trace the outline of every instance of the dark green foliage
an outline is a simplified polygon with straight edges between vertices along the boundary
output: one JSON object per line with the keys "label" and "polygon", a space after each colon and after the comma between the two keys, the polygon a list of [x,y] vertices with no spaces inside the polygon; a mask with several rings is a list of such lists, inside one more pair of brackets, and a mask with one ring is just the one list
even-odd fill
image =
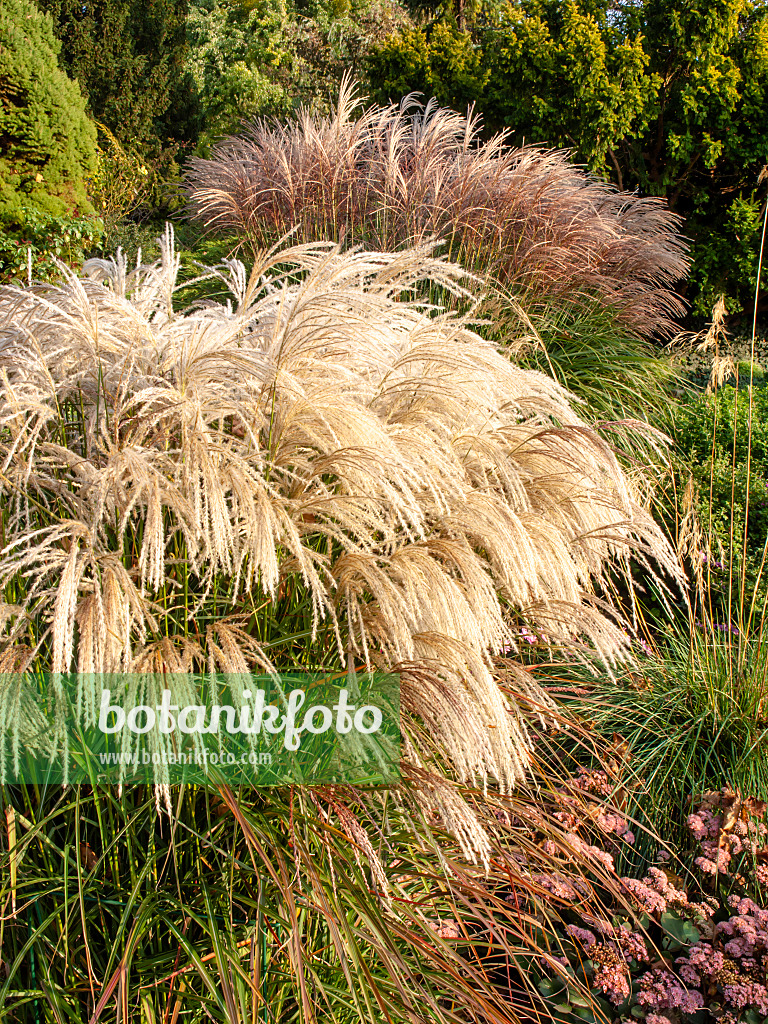
{"label": "dark green foliage", "polygon": [[655,194],[665,194],[676,209],[684,215],[696,243],[694,276],[700,312],[706,311],[723,290],[743,307],[752,309],[759,243],[760,202],[765,190],[756,195],[758,173],[768,158],[768,8],[762,0],[719,1],[705,5],[656,0],[645,5],[644,45],[650,56],[649,71],[657,82],[648,131],[639,139],[621,141],[628,179]]}
{"label": "dark green foliage", "polygon": [[88,101],[90,113],[109,128],[122,143],[137,147],[148,157],[157,157],[163,147],[195,138],[199,125],[194,84],[186,69],[186,25],[188,9],[188,0],[95,0],[86,4],[76,0],[39,0],[39,6],[52,14],[55,31],[62,44],[61,60],[69,74],[78,80]]}
{"label": "dark green foliage", "polygon": [[687,232],[695,241],[691,296],[699,312],[706,312],[721,291],[748,309],[754,295],[762,191],[757,191],[758,173],[768,159],[768,10],[765,0],[718,0],[703,6],[690,0],[648,0],[618,5],[609,0],[522,0],[473,8],[466,4],[458,21],[454,8],[437,7],[433,22],[413,26],[382,41],[369,60],[370,82],[378,99],[385,100],[415,89],[461,107],[474,100],[490,129],[509,127],[516,142],[540,142],[568,148],[592,170],[615,181],[621,187],[667,198],[671,207],[685,218]]}
{"label": "dark green foliage", "polygon": [[0,225],[20,229],[26,218],[25,209],[36,209],[55,216],[91,211],[83,180],[94,169],[96,132],[86,115],[84,101],[77,84],[69,80],[57,63],[58,45],[52,31],[50,19],[39,12],[31,0],[0,0]]}

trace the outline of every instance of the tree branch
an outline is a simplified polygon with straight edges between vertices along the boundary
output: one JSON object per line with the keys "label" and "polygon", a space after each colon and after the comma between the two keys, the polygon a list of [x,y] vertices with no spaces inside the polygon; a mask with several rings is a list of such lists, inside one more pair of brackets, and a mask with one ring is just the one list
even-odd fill
{"label": "tree branch", "polygon": [[613,150],[608,146],[608,152],[615,169],[617,177],[618,190],[623,191],[623,176],[616,156]]}

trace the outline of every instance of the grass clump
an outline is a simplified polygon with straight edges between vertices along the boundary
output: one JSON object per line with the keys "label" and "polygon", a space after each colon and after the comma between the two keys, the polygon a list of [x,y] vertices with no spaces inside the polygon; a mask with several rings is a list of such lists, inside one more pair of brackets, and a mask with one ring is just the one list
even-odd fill
{"label": "grass clump", "polygon": [[[275,608],[288,591],[302,594],[307,659],[316,643],[343,663],[350,656],[388,672],[402,667],[405,699],[436,728],[465,780],[494,777],[504,789],[520,776],[527,742],[519,714],[511,714],[491,676],[489,654],[516,643],[504,610],[512,608],[555,639],[587,638],[610,660],[626,643],[610,606],[592,597],[608,566],[620,569],[635,549],[655,556],[674,574],[672,553],[607,444],[572,411],[561,388],[541,374],[518,369],[450,313],[431,316],[419,300],[400,301],[430,277],[459,291],[464,273],[421,252],[343,255],[325,244],[312,244],[263,256],[247,278],[243,265],[231,260],[211,273],[230,288],[232,302],[177,314],[172,303],[179,263],[168,236],[160,264],[129,270],[124,261],[91,261],[86,279],[71,277],[60,287],[5,290],[0,308],[5,389],[2,400],[5,554],[0,560],[0,580],[6,588],[4,663],[19,668],[39,663],[54,672],[134,671],[150,664],[181,672],[210,665],[225,673],[275,667]],[[446,701],[461,722],[432,712]]]}
{"label": "grass clump", "polygon": [[665,410],[663,384],[669,373],[646,340],[672,335],[684,306],[672,286],[687,273],[687,248],[679,233],[679,221],[660,201],[621,193],[570,164],[564,153],[535,148],[511,149],[504,133],[482,140],[479,119],[407,97],[398,105],[361,107],[350,82],[345,84],[329,117],[304,111],[286,123],[253,122],[242,135],[217,143],[208,159],[192,159],[187,166],[185,187],[190,215],[213,230],[234,231],[258,249],[291,232],[306,242],[327,239],[389,252],[441,238],[451,259],[494,282],[493,321],[503,344],[522,309],[535,337],[530,365],[540,365],[589,401],[599,396],[592,377],[618,382],[617,400],[603,387],[594,416],[609,419],[631,414],[647,420],[649,409]]}
{"label": "grass clump", "polygon": [[738,365],[732,353],[720,354],[727,336],[723,323],[725,309],[722,299],[715,307],[708,331],[694,337],[698,357],[713,351],[705,392],[690,390],[675,412],[675,440],[685,459],[674,470],[678,502],[662,510],[690,579],[690,604],[672,619],[656,614],[648,616],[644,655],[619,687],[599,685],[570,704],[601,735],[618,736],[631,752],[628,771],[638,813],[658,828],[667,829],[679,845],[687,841],[683,824],[691,806],[708,792],[726,789],[740,799],[753,798],[763,815],[768,794],[768,676],[765,587],[768,468],[766,460],[766,394],[755,359],[757,348],[755,318],[747,367]]}
{"label": "grass clump", "polygon": [[623,784],[631,788],[636,813],[657,832],[665,834],[673,845],[686,844],[685,820],[695,796],[725,787],[763,800],[768,792],[768,662],[760,634],[743,637],[726,629],[724,623],[696,622],[691,632],[680,622],[659,640],[657,656],[645,658],[617,684],[590,687],[588,697],[569,699],[568,704],[598,736],[620,736],[631,752]]}
{"label": "grass clump", "polygon": [[[514,958],[539,942],[519,910],[520,897],[555,914],[533,877],[552,858],[526,838],[530,815],[560,833],[546,778],[532,786],[532,728],[555,715],[553,702],[515,658],[520,620],[576,652],[596,647],[610,664],[628,645],[605,581],[636,555],[676,575],[674,555],[646,509],[643,479],[624,472],[604,438],[575,413],[564,390],[545,375],[516,366],[472,330],[471,319],[433,307],[428,292],[436,285],[473,309],[475,281],[425,248],[391,254],[341,251],[330,243],[312,243],[260,253],[250,272],[231,258],[203,275],[230,292],[227,305],[208,298],[179,312],[179,259],[168,231],[156,263],[130,266],[124,258],[89,261],[81,278],[62,269],[62,282],[0,291],[0,456],[2,460],[2,669],[4,682],[27,669],[89,673],[141,671],[161,689],[165,672],[239,673],[322,666],[384,669],[401,677],[404,784],[363,794],[344,787],[256,794],[168,790],[45,792],[7,787],[4,892],[15,918],[0,1006],[97,1020],[117,998],[123,1011],[244,1021],[269,1010],[308,1021],[325,1012],[340,1020],[511,1021],[532,998]],[[492,949],[504,967],[505,986],[484,961]],[[591,853],[578,849],[573,871],[589,872]],[[510,654],[500,680],[494,655]]]}
{"label": "grass clump", "polygon": [[678,220],[657,200],[630,197],[586,176],[560,153],[532,148],[508,150],[504,133],[482,143],[479,120],[408,97],[400,105],[370,106],[362,113],[352,85],[346,84],[330,117],[305,112],[285,124],[255,121],[242,137],[226,139],[215,147],[210,159],[189,161],[186,183],[191,214],[210,226],[237,230],[259,245],[296,228],[302,239],[340,238],[388,251],[436,237],[447,240],[451,258],[473,269],[488,270],[512,286],[528,308],[545,297],[563,302],[589,292],[611,307],[626,327],[644,334],[670,331],[683,305],[669,289],[686,271],[685,245],[677,234]]}

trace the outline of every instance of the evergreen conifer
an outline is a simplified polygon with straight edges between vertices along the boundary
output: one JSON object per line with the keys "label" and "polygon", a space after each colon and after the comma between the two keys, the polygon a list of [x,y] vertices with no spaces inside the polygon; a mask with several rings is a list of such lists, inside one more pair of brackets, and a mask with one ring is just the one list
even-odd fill
{"label": "evergreen conifer", "polygon": [[96,130],[86,114],[84,99],[77,84],[70,80],[58,64],[59,45],[54,35],[51,19],[39,10],[31,0],[0,0],[0,224],[20,224],[30,209],[58,216],[88,212],[92,209],[86,195],[85,180],[96,166]]}
{"label": "evergreen conifer", "polygon": [[138,149],[148,159],[155,157],[170,143],[193,140],[197,133],[197,106],[194,82],[186,69],[188,0],[62,0],[38,0],[38,6],[52,15],[55,32],[61,43],[61,63],[71,77],[77,79],[86,97],[91,115],[110,129],[122,144]]}

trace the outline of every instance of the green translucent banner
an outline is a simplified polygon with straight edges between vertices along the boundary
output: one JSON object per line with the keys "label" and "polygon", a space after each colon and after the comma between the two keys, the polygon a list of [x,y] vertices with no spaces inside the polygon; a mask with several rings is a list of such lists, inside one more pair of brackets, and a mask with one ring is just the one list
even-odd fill
{"label": "green translucent banner", "polygon": [[379,785],[399,780],[400,736],[399,677],[385,674],[295,673],[277,676],[152,674],[62,675],[33,673],[0,675],[0,783],[70,784],[177,783],[265,786],[326,784]]}

